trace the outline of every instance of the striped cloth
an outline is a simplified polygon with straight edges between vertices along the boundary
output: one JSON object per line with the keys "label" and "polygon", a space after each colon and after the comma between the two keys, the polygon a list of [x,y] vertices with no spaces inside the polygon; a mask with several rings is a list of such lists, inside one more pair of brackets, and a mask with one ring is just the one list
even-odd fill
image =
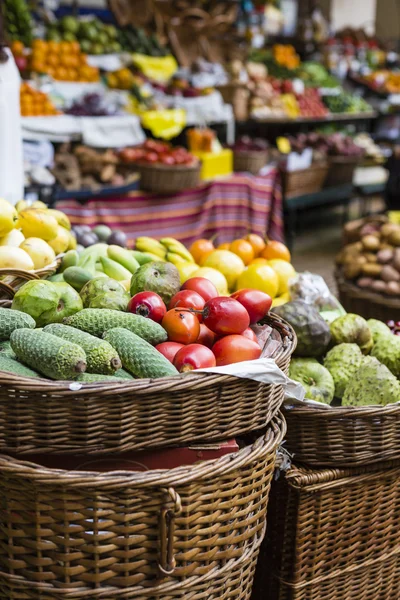
{"label": "striped cloth", "polygon": [[275,168],[271,168],[267,175],[255,177],[245,174],[235,174],[230,178],[201,185],[197,188],[170,196],[156,195],[138,191],[122,197],[94,198],[83,205],[73,200],[61,201],[57,203],[57,208],[68,215],[73,225],[84,224],[92,227],[101,224],[106,224],[114,230],[121,230],[126,233],[131,245],[136,237],[144,235],[159,239],[163,237],[173,237],[189,245],[197,238],[209,238],[216,234],[218,244],[233,240],[252,232],[275,239],[283,240],[282,200],[280,180],[278,172]]}

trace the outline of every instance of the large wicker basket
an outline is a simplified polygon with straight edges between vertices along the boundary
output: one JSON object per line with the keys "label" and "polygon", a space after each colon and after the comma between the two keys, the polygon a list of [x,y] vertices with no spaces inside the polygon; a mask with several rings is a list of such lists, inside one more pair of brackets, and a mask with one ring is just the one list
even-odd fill
{"label": "large wicker basket", "polygon": [[234,150],[234,172],[248,172],[256,176],[267,163],[269,158],[269,150],[261,151],[240,151]]}
{"label": "large wicker basket", "polygon": [[42,269],[34,271],[26,271],[15,269],[0,269],[0,307],[9,307],[16,292],[22,285],[28,281],[38,279],[45,279],[56,273],[61,263],[62,256],[58,256],[52,264]]}
{"label": "large wicker basket", "polygon": [[400,598],[400,502],[400,461],[379,466],[348,470],[307,470],[294,467],[273,484],[268,512],[268,526],[267,537],[261,550],[253,600],[386,600]]}
{"label": "large wicker basket", "polygon": [[283,412],[287,421],[288,429],[285,448],[294,456],[294,460],[311,466],[342,467],[353,467],[400,458],[400,404],[392,404],[385,406],[342,407],[328,407],[324,405],[320,406],[306,402],[301,406],[284,405]]}
{"label": "large wicker basket", "polygon": [[53,470],[0,455],[0,508],[2,526],[0,530],[0,597],[10,599],[104,599],[123,598],[161,600],[184,598],[225,600],[236,599],[247,600],[250,595],[255,561],[266,528],[266,510],[277,450],[285,431],[284,421],[278,415],[260,438],[233,454],[220,458],[170,470],[110,472],[105,473]]}
{"label": "large wicker basket", "polygon": [[[0,372],[0,451],[24,454],[46,453],[61,454],[82,453],[96,455],[178,445],[197,441],[225,439],[264,427],[280,409],[284,398],[284,386],[279,384],[264,384],[231,376],[195,373],[154,380],[146,379],[112,383],[82,384],[27,378]],[[296,337],[293,331],[284,321],[273,315],[266,320],[281,334],[283,345],[274,357],[278,366],[287,374],[291,356],[296,344]]]}
{"label": "large wicker basket", "polygon": [[162,194],[169,194],[197,187],[200,182],[200,176],[201,168],[200,164],[193,166],[168,166],[156,164],[145,165],[139,164],[136,167],[140,175],[140,188],[146,191]]}
{"label": "large wicker basket", "polygon": [[284,194],[286,199],[319,192],[323,188],[329,168],[329,164],[326,162],[316,162],[310,168],[291,172],[284,169],[281,170],[283,182],[283,188]]}
{"label": "large wicker basket", "polygon": [[341,303],[347,312],[358,314],[367,319],[373,318],[381,320],[385,322],[391,319],[398,321],[400,320],[400,298],[391,297],[361,289],[353,283],[346,281],[339,270],[335,275],[339,294],[339,298]]}
{"label": "large wicker basket", "polygon": [[348,184],[352,184],[356,168],[362,163],[362,156],[334,156],[329,158],[329,171],[325,183],[325,187],[329,187]]}

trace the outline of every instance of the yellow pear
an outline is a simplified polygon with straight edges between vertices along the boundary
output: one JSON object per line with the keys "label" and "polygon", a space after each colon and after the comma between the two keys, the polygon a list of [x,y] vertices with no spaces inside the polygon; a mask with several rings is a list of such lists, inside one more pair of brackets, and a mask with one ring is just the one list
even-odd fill
{"label": "yellow pear", "polygon": [[17,220],[18,214],[14,206],[5,200],[0,198],[0,237],[2,237],[9,233],[15,226]]}
{"label": "yellow pear", "polygon": [[70,232],[63,227],[59,225],[58,228],[57,237],[52,240],[48,242],[51,247],[54,251],[56,255],[62,254],[69,248],[70,240]]}
{"label": "yellow pear", "polygon": [[58,233],[58,228],[59,226],[56,219],[51,215],[49,215],[47,210],[37,209],[30,208],[21,212],[20,211],[17,225],[22,231],[22,232],[26,238],[33,237],[38,237],[46,241],[49,241],[57,237]]}
{"label": "yellow pear", "polygon": [[0,246],[8,246],[19,247],[24,240],[24,236],[21,231],[17,229],[13,229],[7,234],[4,237],[0,238]]}
{"label": "yellow pear", "polygon": [[0,246],[0,268],[13,269],[17,269],[26,271],[30,271],[34,270],[34,264],[31,258],[23,249],[14,247]]}
{"label": "yellow pear", "polygon": [[35,269],[41,269],[53,263],[55,259],[55,254],[54,249],[50,247],[48,243],[43,240],[39,238],[32,237],[27,239],[21,244],[20,248],[26,252],[29,255],[33,262]]}
{"label": "yellow pear", "polygon": [[68,243],[67,251],[70,250],[75,250],[77,247],[77,242],[76,237],[71,233],[73,232],[68,232],[69,238],[69,245]]}
{"label": "yellow pear", "polygon": [[48,209],[47,212],[49,214],[55,218],[60,226],[64,227],[65,229],[70,230],[71,228],[71,224],[69,218],[62,212],[58,210],[54,209]]}

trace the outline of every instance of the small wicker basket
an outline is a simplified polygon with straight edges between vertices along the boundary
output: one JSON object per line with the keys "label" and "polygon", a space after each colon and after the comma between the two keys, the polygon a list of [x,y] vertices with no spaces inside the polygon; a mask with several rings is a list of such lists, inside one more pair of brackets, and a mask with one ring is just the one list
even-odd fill
{"label": "small wicker basket", "polygon": [[399,534],[400,526],[400,461],[358,469],[306,470],[295,466],[273,483],[268,511],[268,526],[267,537],[261,549],[256,578],[253,600],[368,600],[399,598],[400,588]]}
{"label": "small wicker basket", "polygon": [[313,164],[310,168],[296,171],[286,171],[285,169],[281,169],[283,184],[283,188],[284,194],[286,199],[319,192],[323,188],[329,169],[329,164],[326,162],[318,162]]}
{"label": "small wicker basket", "polygon": [[140,175],[140,188],[146,191],[162,194],[170,194],[197,187],[200,182],[201,165],[200,164],[193,166],[170,166],[155,164],[148,165],[140,164],[135,166]]}
{"label": "small wicker basket", "polygon": [[325,183],[325,187],[330,187],[342,185],[352,184],[356,168],[362,163],[362,156],[334,156],[329,158],[329,169]]}
{"label": "small wicker basket", "polygon": [[[74,383],[21,377],[0,371],[0,451],[23,454],[75,454],[100,455],[187,444],[198,441],[226,439],[265,427],[279,410],[284,400],[284,386],[280,384],[267,384],[226,375],[193,373],[154,380],[145,379],[111,383],[80,384]],[[283,341],[282,346],[273,357],[277,365],[287,374],[296,342],[294,331],[279,317],[272,315],[265,321],[279,332]]]}
{"label": "small wicker basket", "polygon": [[2,524],[0,531],[0,594],[7,599],[103,599],[120,598],[146,600],[176,600],[183,598],[223,600],[249,600],[255,563],[266,528],[266,510],[277,450],[285,431],[284,421],[278,415],[260,438],[235,453],[220,458],[174,469],[142,472],[114,471],[105,473],[53,470],[0,455],[0,509]]}
{"label": "small wicker basket", "polygon": [[256,176],[264,166],[268,163],[269,157],[269,150],[261,151],[240,151],[234,150],[234,172],[248,172]]}
{"label": "small wicker basket", "polygon": [[42,269],[34,271],[26,271],[15,269],[0,269],[0,307],[9,307],[12,303],[13,298],[17,290],[27,281],[39,279],[45,279],[56,273],[61,263],[62,257],[60,254],[52,264]]}

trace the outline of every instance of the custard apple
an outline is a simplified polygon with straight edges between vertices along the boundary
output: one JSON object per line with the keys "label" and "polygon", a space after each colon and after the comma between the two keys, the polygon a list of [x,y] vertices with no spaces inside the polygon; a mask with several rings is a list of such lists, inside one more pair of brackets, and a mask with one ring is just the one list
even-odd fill
{"label": "custard apple", "polygon": [[327,355],[324,361],[324,365],[332,375],[335,385],[335,397],[339,398],[343,398],[344,393],[347,386],[361,365],[363,358],[362,352],[357,344],[340,344],[332,349]]}
{"label": "custard apple", "polygon": [[342,401],[342,406],[354,406],[383,405],[400,402],[400,383],[393,375],[386,366],[382,364],[374,357],[364,358],[361,366],[347,386]]}
{"label": "custard apple", "polygon": [[374,346],[371,354],[382,363],[398,378],[400,378],[400,337],[392,335],[380,338]]}
{"label": "custard apple", "polygon": [[330,329],[334,345],[338,345],[344,343],[355,343],[360,347],[363,354],[369,354],[373,346],[373,341],[372,334],[365,319],[358,315],[349,313],[335,320],[331,325]]}

